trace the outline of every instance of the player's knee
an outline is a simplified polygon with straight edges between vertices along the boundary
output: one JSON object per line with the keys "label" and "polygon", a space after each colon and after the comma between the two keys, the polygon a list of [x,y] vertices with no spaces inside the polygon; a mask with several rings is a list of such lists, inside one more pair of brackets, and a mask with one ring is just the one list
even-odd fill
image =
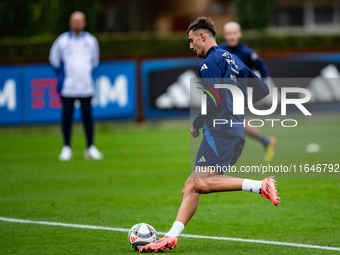
{"label": "player's knee", "polygon": [[184,186],[182,190],[182,198],[184,198],[189,192],[188,188],[185,186]]}
{"label": "player's knee", "polygon": [[194,180],[194,186],[197,193],[201,194],[205,194],[210,192],[210,190],[205,178],[197,178],[195,179]]}
{"label": "player's knee", "polygon": [[190,178],[189,178],[184,185],[183,189],[182,190],[182,197],[184,197],[188,194],[194,191],[195,190],[194,185],[194,179]]}

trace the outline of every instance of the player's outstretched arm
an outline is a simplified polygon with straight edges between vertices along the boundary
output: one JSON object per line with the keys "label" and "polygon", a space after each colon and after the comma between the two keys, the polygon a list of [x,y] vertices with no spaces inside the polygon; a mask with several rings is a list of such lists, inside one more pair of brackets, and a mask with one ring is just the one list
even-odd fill
{"label": "player's outstretched arm", "polygon": [[252,65],[255,69],[259,71],[261,75],[261,78],[264,79],[268,77],[269,75],[268,69],[265,63],[261,57],[257,56],[258,55],[254,52],[256,56],[256,59],[252,59]]}
{"label": "player's outstretched arm", "polygon": [[257,102],[258,102],[269,94],[269,88],[267,84],[261,79],[257,76],[249,69],[248,70],[248,74],[249,72],[248,79],[249,77],[247,86],[253,88],[253,104]]}

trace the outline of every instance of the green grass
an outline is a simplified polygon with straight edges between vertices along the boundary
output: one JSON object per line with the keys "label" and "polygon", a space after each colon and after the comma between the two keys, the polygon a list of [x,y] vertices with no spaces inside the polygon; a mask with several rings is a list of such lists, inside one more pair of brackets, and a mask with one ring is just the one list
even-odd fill
{"label": "green grass", "polygon": [[[60,222],[112,227],[129,228],[140,222],[146,222],[154,226],[156,230],[165,232],[171,227],[181,201],[181,189],[190,172],[190,141],[188,129],[191,124],[187,121],[162,121],[139,125],[132,123],[102,123],[97,125],[96,144],[106,157],[101,161],[87,161],[82,158],[85,143],[80,126],[76,125],[73,139],[74,159],[70,162],[59,162],[57,158],[61,148],[61,139],[58,126],[43,126],[8,128],[0,128],[0,217]],[[197,212],[184,230],[185,234],[233,237],[340,247],[340,179],[301,179],[278,178],[278,187],[283,202],[277,207],[254,193],[234,192],[202,195]],[[128,246],[127,233],[120,232],[4,222],[0,221],[0,254],[137,254]],[[339,130],[340,120],[338,115],[319,116],[300,120],[298,127],[290,129],[264,127],[263,131],[278,138],[277,155],[272,164],[281,165],[296,164],[339,163]],[[340,252],[264,244],[184,238],[180,238],[178,247],[168,253],[187,254],[338,254]],[[247,139],[246,145],[237,165],[261,165],[264,151],[260,144],[251,139]],[[303,149],[310,142],[318,143],[321,147],[320,153],[308,154]]]}

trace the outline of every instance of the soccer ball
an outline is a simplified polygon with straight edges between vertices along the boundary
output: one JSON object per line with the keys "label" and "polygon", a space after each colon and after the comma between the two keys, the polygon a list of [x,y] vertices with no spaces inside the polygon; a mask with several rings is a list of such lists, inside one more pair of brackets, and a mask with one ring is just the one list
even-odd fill
{"label": "soccer ball", "polygon": [[157,234],[155,230],[151,225],[144,223],[138,223],[131,228],[128,234],[129,243],[131,247],[135,250],[138,250],[143,246],[147,244],[151,243],[155,241],[157,237]]}

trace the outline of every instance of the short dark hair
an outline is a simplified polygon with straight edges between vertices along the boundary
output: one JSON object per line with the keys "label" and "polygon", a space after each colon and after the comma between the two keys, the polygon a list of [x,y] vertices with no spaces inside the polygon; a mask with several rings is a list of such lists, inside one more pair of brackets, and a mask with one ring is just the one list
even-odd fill
{"label": "short dark hair", "polygon": [[187,30],[187,34],[192,30],[193,32],[199,29],[204,29],[209,31],[215,38],[216,33],[216,29],[215,28],[214,23],[211,19],[211,18],[204,17],[200,17],[195,20],[195,21],[190,24]]}

